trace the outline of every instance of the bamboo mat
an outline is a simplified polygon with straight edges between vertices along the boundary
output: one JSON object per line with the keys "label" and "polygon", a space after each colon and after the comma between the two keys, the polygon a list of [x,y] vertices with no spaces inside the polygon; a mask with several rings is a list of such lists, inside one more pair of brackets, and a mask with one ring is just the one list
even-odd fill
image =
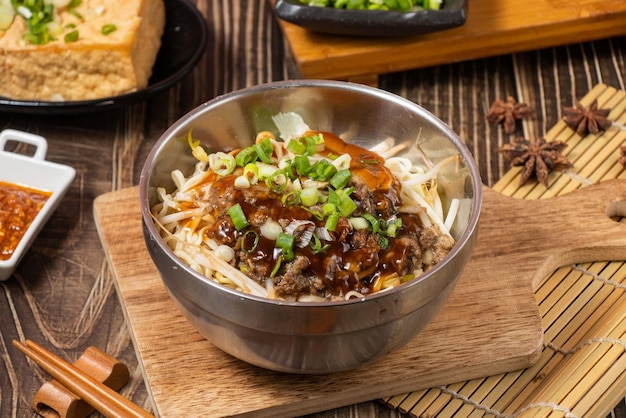
{"label": "bamboo mat", "polygon": [[[537,288],[535,294],[542,318],[544,333],[543,351],[537,363],[528,369],[413,392],[382,399],[389,406],[416,417],[475,417],[479,416],[512,417],[605,417],[626,394],[626,262],[610,260],[561,267],[544,279]],[[505,195],[526,199],[544,199],[568,193],[573,190],[606,180],[626,177],[626,169],[618,162],[620,146],[626,145],[626,92],[599,83],[580,102],[588,106],[594,99],[598,99],[599,107],[612,109],[608,118],[614,122],[612,127],[602,134],[580,137],[561,120],[545,135],[546,141],[559,140],[569,144],[564,152],[574,166],[563,172],[552,172],[548,189],[532,179],[523,186],[519,186],[519,167],[512,168],[492,188]],[[626,222],[626,218],[619,218],[616,222]]]}

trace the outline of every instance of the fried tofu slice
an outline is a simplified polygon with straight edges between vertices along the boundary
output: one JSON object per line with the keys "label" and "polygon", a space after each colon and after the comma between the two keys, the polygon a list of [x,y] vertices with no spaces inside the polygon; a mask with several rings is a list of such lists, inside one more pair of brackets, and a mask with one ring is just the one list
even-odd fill
{"label": "fried tofu slice", "polygon": [[[79,6],[71,10],[67,8],[54,10],[56,29],[53,33],[54,40],[41,45],[32,44],[23,36],[28,32],[25,18],[17,14],[8,30],[0,31],[0,95],[13,99],[49,101],[73,101],[103,98],[132,92],[147,87],[160,45],[165,23],[165,9],[163,0],[83,0]],[[67,42],[64,38],[66,34],[75,30],[79,37],[74,41]],[[106,26],[116,29],[106,35],[101,29]]]}

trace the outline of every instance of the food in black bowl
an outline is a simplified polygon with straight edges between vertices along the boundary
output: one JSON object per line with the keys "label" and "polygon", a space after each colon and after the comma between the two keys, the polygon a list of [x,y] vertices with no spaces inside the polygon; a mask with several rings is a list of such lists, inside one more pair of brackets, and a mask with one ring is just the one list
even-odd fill
{"label": "food in black bowl", "polygon": [[467,4],[466,0],[445,0],[441,3],[436,3],[439,9],[410,8],[407,12],[400,9],[381,10],[377,9],[357,9],[313,6],[308,4],[304,4],[299,0],[276,0],[275,7],[275,14],[279,18],[312,31],[326,34],[368,37],[407,37],[430,33],[453,28],[463,25],[466,20],[466,12]]}

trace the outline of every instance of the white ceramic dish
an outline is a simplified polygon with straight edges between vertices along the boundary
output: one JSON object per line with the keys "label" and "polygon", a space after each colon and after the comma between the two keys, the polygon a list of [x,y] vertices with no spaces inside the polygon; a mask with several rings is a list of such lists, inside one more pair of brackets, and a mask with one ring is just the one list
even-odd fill
{"label": "white ceramic dish", "polygon": [[[41,136],[10,129],[0,131],[0,181],[50,192],[50,197],[35,218],[20,241],[11,257],[7,260],[0,260],[0,282],[9,278],[44,225],[57,207],[70,185],[75,176],[74,168],[45,160],[47,149],[47,140]],[[36,148],[32,157],[5,150],[6,144],[11,141],[26,143]]]}

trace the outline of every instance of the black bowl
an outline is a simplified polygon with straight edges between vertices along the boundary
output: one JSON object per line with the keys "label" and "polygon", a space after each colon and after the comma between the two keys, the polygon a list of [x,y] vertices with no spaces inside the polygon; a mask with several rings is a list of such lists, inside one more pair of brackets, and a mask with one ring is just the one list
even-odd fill
{"label": "black bowl", "polygon": [[378,10],[358,10],[340,9],[303,5],[297,0],[277,0],[275,4],[275,13],[279,18],[312,31],[336,35],[345,35],[367,37],[406,37],[435,32],[460,26],[466,22],[466,0],[444,0],[442,8],[438,10],[427,10],[411,12],[382,11]]}

